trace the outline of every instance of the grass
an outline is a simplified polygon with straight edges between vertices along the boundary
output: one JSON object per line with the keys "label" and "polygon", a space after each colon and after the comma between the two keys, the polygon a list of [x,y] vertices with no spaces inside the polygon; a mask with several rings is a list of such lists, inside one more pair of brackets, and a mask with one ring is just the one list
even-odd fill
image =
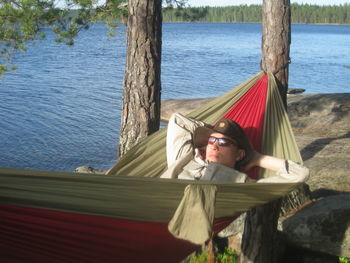
{"label": "grass", "polygon": [[[238,257],[237,253],[229,248],[226,247],[224,253],[219,253],[216,257],[216,262],[219,263],[238,263]],[[189,262],[190,263],[204,263],[207,261],[208,255],[208,250],[203,251],[203,252],[196,255],[192,256]],[[339,257],[339,263],[350,263],[350,258],[346,257]]]}
{"label": "grass", "polygon": [[[226,247],[224,253],[220,253],[217,255],[216,256],[216,262],[219,263],[238,263],[238,257],[237,253],[229,248]],[[206,250],[201,253],[197,255],[192,256],[189,262],[190,263],[205,263],[207,259],[208,255],[208,251]]]}

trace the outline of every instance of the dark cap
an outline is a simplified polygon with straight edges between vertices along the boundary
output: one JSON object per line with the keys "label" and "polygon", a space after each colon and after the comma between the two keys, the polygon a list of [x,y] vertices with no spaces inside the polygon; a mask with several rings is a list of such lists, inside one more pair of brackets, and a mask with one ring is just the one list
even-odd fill
{"label": "dark cap", "polygon": [[240,165],[245,165],[250,159],[253,153],[253,149],[247,136],[241,126],[233,120],[225,118],[221,120],[212,127],[208,127],[202,126],[195,129],[193,137],[193,142],[195,147],[200,148],[206,146],[208,143],[209,136],[213,133],[220,133],[232,139],[236,143],[239,148],[245,150],[245,158],[241,161]]}

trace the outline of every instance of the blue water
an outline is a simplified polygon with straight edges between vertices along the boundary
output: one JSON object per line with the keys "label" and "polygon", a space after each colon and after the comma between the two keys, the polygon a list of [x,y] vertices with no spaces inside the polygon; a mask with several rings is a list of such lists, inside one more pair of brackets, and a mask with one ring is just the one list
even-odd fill
{"label": "blue water", "polygon": [[[89,165],[99,169],[108,169],[115,162],[120,119],[122,86],[125,60],[125,28],[120,27],[116,38],[111,39],[107,37],[107,30],[103,24],[94,24],[90,30],[81,32],[73,47],[55,43],[51,34],[47,30],[47,39],[39,41],[26,52],[17,54],[14,60],[19,69],[0,78],[0,167],[4,167],[64,171],[71,171],[82,165]],[[220,95],[258,72],[261,55],[261,24],[253,24],[165,23],[163,28],[162,71],[162,99],[210,97]],[[350,65],[350,26],[302,25],[292,25],[292,37],[289,88],[305,88],[307,93],[336,93],[349,92],[350,69],[345,67]]]}

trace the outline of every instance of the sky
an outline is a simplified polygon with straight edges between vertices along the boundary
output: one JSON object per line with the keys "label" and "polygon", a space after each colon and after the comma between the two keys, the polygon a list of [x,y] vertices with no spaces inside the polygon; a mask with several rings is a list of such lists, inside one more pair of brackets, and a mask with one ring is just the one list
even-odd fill
{"label": "sky", "polygon": [[[255,4],[262,4],[263,0],[188,0],[188,4],[193,7],[200,6],[226,6],[235,5],[248,4],[246,5]],[[350,0],[291,0],[291,3],[306,4],[328,5],[338,5],[348,3],[350,4]]]}

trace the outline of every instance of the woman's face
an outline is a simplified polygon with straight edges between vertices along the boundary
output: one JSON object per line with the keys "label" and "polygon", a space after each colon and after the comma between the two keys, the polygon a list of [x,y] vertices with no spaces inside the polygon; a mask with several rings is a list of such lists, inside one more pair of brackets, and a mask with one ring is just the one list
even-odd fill
{"label": "woman's face", "polygon": [[[212,133],[211,136],[217,138],[213,144],[210,139],[206,148],[206,160],[210,162],[216,162],[232,168],[234,168],[237,161],[241,160],[244,156],[245,153],[244,150],[238,148],[238,146],[234,143],[231,138],[220,133]],[[220,146],[218,140],[217,139],[221,138],[227,139],[231,142],[233,142],[227,145],[223,146]]]}

